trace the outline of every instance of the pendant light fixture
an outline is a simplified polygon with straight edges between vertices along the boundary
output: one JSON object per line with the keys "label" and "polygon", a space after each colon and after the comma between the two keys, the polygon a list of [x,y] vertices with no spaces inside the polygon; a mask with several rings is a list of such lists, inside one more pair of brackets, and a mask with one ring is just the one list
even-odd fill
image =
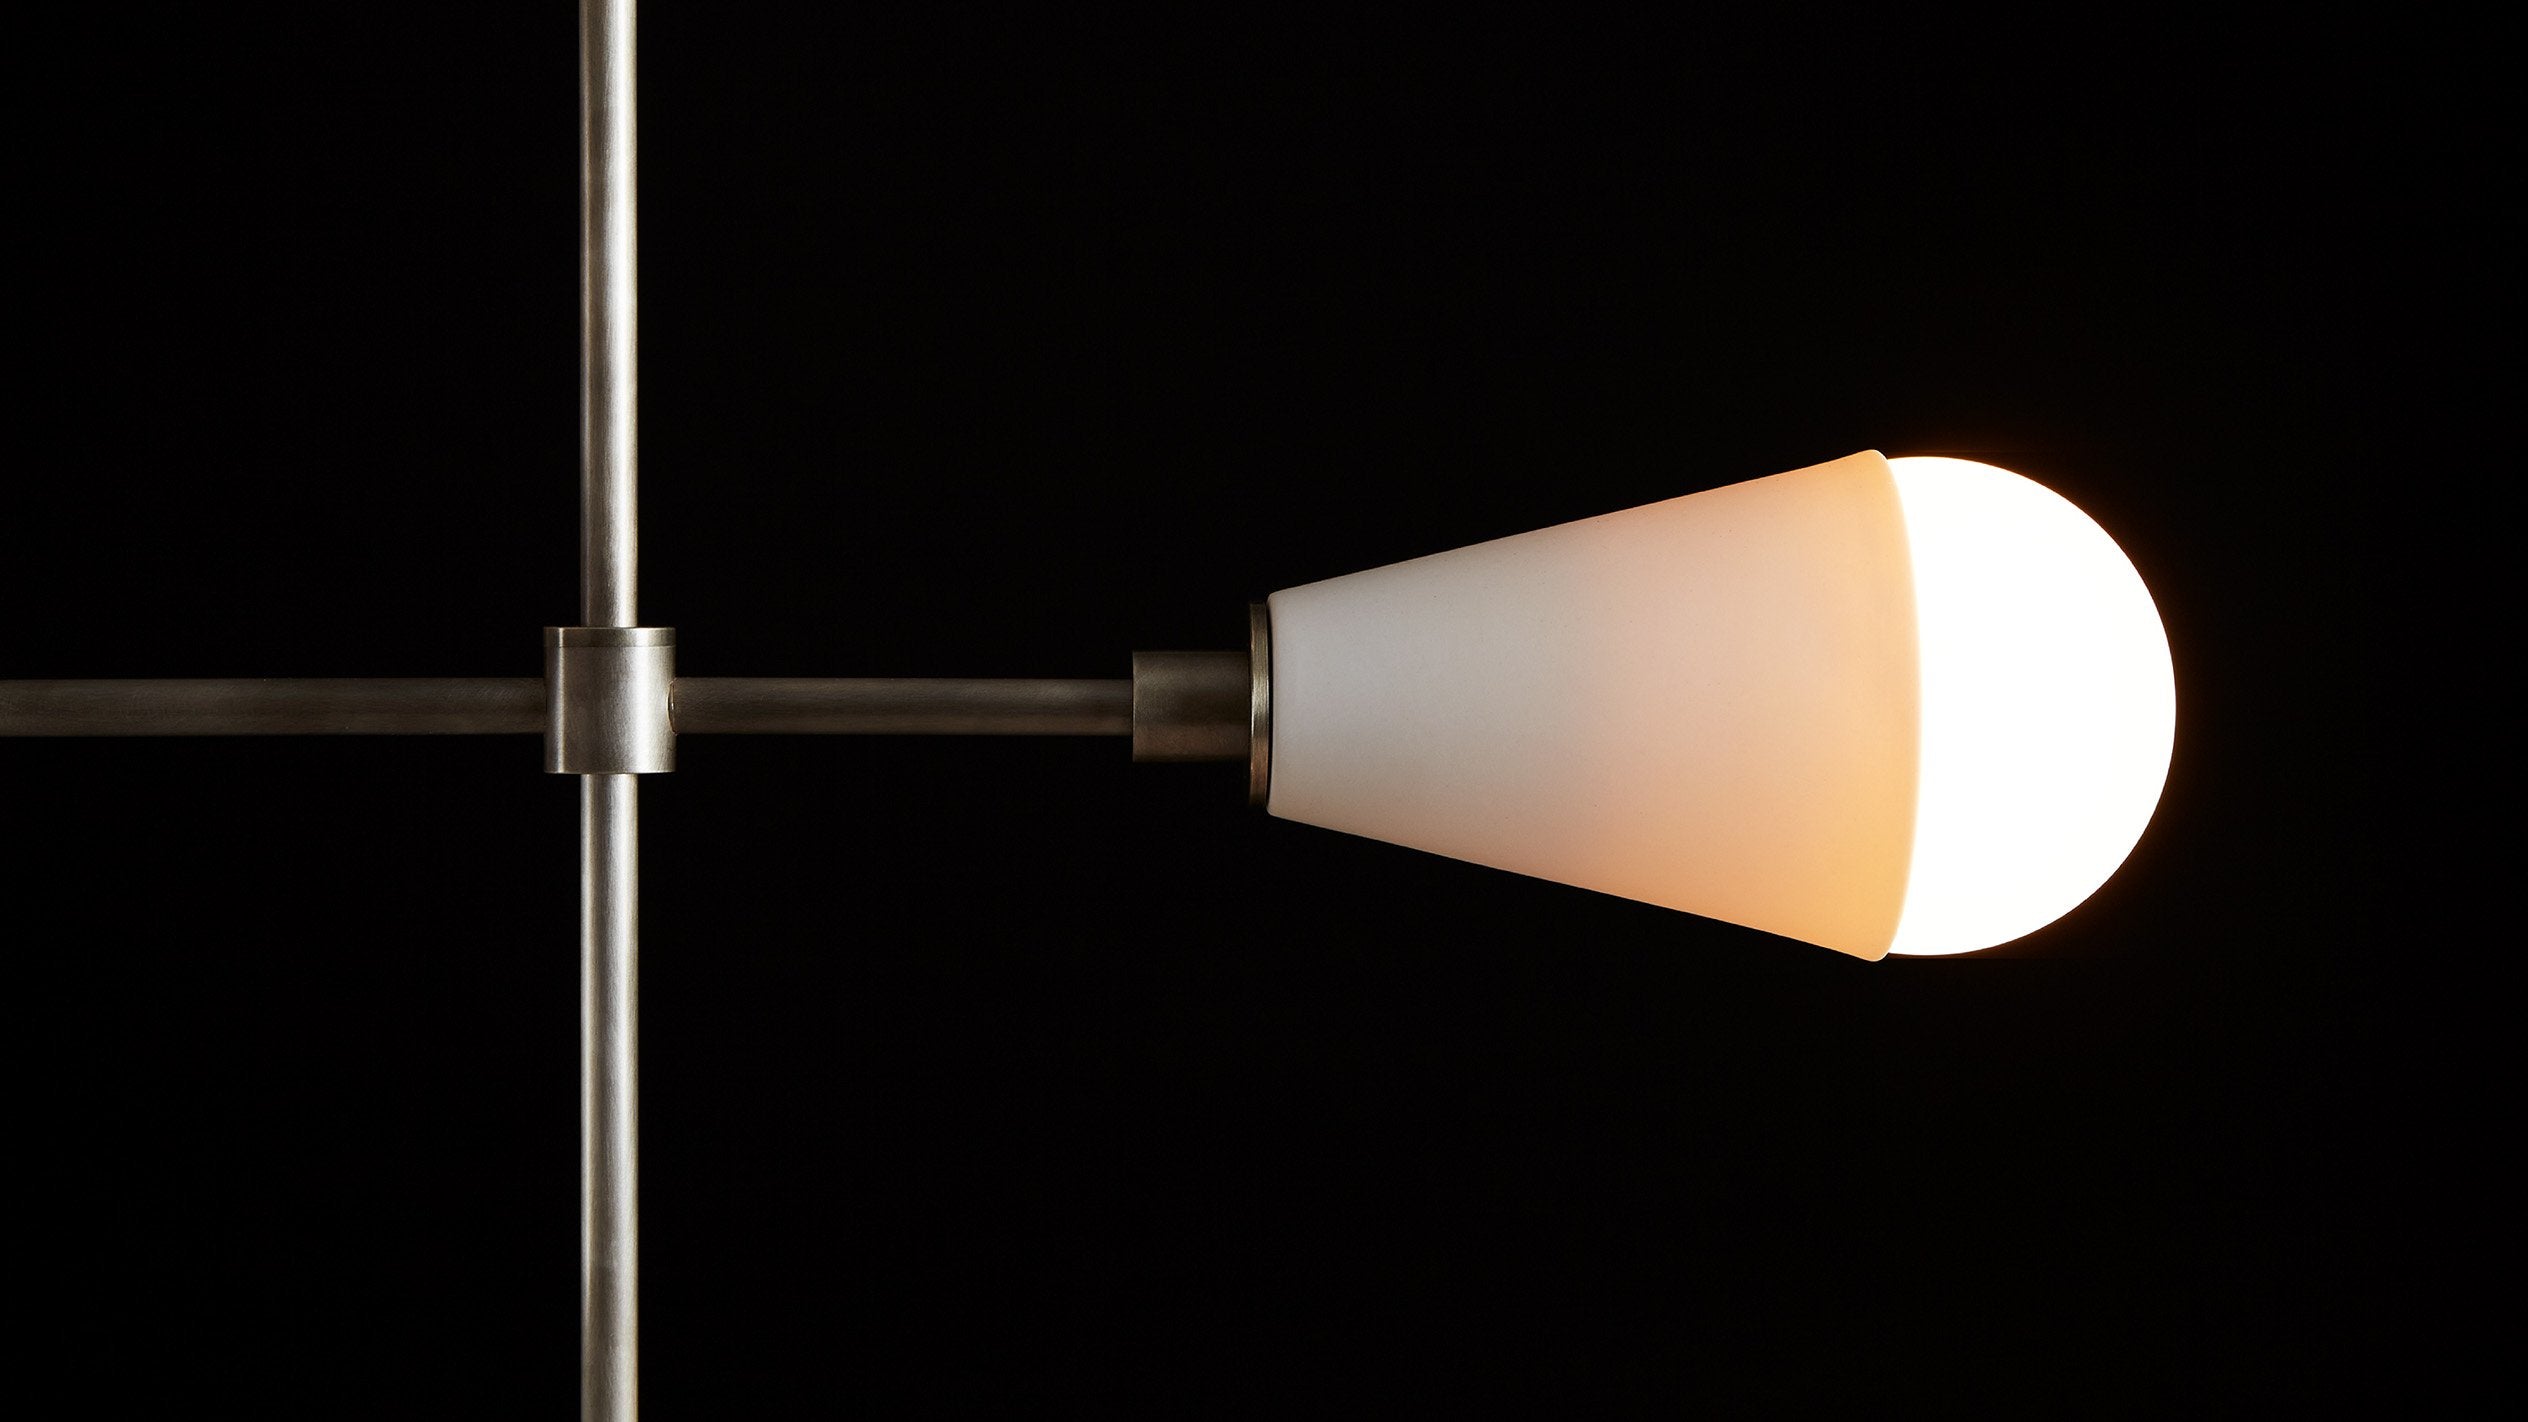
{"label": "pendant light fixture", "polygon": [[630,1419],[637,1399],[636,1096],[637,776],[671,771],[680,734],[1032,734],[1128,736],[1136,761],[1243,760],[1251,798],[1271,814],[1753,927],[1862,958],[1971,951],[2038,930],[2095,891],[2133,848],[2156,804],[2173,746],[2175,698],[2167,643],[2148,591],[2109,535],[2068,503],[2027,479],[1981,463],[1864,454],[1280,591],[1252,609],[1247,648],[1136,653],[1129,679],[679,678],[673,631],[637,620],[634,30],[632,0],[583,0],[583,436],[581,625],[547,629],[541,677],[0,681],[0,735],[542,734],[546,771],[583,777],[583,1399],[588,1418]]}

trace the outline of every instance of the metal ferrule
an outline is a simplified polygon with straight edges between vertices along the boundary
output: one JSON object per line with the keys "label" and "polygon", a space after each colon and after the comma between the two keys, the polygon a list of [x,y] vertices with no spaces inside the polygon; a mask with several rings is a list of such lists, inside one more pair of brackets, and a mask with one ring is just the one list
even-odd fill
{"label": "metal ferrule", "polygon": [[1132,754],[1134,761],[1193,761],[1242,760],[1248,756],[1248,708],[1251,679],[1249,659],[1240,653],[1217,651],[1159,651],[1132,653]]}
{"label": "metal ferrule", "polygon": [[1196,761],[1241,760],[1249,764],[1249,801],[1262,805],[1269,792],[1271,733],[1271,658],[1269,616],[1263,604],[1250,606],[1250,649],[1244,653],[1221,651],[1134,652],[1130,709],[1134,761]]}
{"label": "metal ferrule", "polygon": [[674,734],[670,712],[674,675],[674,630],[669,628],[545,628],[546,687],[548,706],[545,770],[565,774],[639,774],[667,772],[674,768]]}

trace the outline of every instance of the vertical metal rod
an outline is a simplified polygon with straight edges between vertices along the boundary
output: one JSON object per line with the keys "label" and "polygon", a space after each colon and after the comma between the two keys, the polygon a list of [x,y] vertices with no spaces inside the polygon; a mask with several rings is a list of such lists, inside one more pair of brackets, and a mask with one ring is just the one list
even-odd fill
{"label": "vertical metal rod", "polygon": [[583,626],[634,626],[635,616],[636,550],[637,246],[636,242],[635,0],[582,0],[583,188]]}
{"label": "vertical metal rod", "polygon": [[[637,1415],[637,787],[630,774],[582,777],[583,981],[583,1422],[633,1422]],[[583,324],[582,617],[588,627],[636,626],[636,239],[635,8],[633,0],[581,0]]]}
{"label": "vertical metal rod", "polygon": [[586,1422],[630,1422],[637,1414],[637,777],[611,774],[582,776],[583,937],[583,1417]]}

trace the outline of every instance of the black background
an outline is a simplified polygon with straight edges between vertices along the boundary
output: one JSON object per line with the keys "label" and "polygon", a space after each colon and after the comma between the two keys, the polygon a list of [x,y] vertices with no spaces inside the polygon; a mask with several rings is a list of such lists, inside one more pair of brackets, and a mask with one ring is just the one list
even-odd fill
{"label": "black background", "polygon": [[[2430,1334],[2437,1146],[2406,1095],[2415,931],[2385,925],[2416,851],[2377,828],[2383,551],[2405,537],[2399,495],[2464,469],[2461,423],[2495,397],[2464,341],[2493,297],[2480,141],[2493,105],[2454,62],[2469,39],[2308,10],[2289,25],[1786,12],[1774,21],[1412,23],[1243,11],[1139,22],[651,3],[642,26],[643,621],[677,627],[690,675],[1123,675],[1132,648],[1237,646],[1247,599],[1321,577],[1872,449],[1984,457],[2050,483],[2113,531],[2156,591],[2178,667],[2180,736],[2160,815],[2118,878],[2052,929],[1976,960],[1861,963],[1761,934],[1276,821],[1242,808],[1236,767],[1130,767],[1120,742],[687,738],[677,774],[644,783],[644,1392],[657,1417],[1150,1405],[1197,1413],[1345,1404],[1403,1413],[1452,1392],[1719,1408],[2222,1414],[2421,1385],[2457,1346]],[[131,1414],[190,1400],[261,1416],[568,1416],[576,1383],[576,796],[527,739],[31,742],[0,745],[17,1086],[19,1389],[72,1384]],[[566,8],[113,8],[39,43],[15,155],[11,452],[0,504],[0,676],[535,675],[540,626],[576,620],[576,28]]]}

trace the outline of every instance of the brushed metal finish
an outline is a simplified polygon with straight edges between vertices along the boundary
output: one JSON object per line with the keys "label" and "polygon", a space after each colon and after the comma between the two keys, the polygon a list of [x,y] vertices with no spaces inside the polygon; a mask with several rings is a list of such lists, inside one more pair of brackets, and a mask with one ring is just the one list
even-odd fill
{"label": "brushed metal finish", "polygon": [[[639,662],[614,671],[638,676],[644,717],[654,717],[658,681],[668,678],[666,744],[658,754],[671,767],[675,734],[966,735],[1130,736],[1133,729],[1133,683],[1127,679],[919,678],[674,678],[672,628],[548,629],[548,673],[566,650],[573,659],[560,678],[288,678],[38,680],[0,681],[0,736],[548,734],[560,699],[552,682],[605,671],[582,650],[611,644]],[[622,734],[564,728],[565,743],[658,745],[662,731],[646,720]]]}
{"label": "brushed metal finish", "polygon": [[637,1104],[637,777],[594,773],[582,778],[582,1045],[583,1233],[582,1398],[584,1422],[628,1422],[637,1415],[638,1251]]}
{"label": "brushed metal finish", "polygon": [[227,678],[215,679],[0,680],[0,736],[436,735],[540,733],[547,723],[545,683],[537,678]]}
{"label": "brushed metal finish", "polygon": [[569,648],[633,648],[672,647],[675,643],[675,629],[660,627],[615,626],[573,626],[545,628],[547,645]]}
{"label": "brushed metal finish", "polygon": [[637,249],[635,63],[635,6],[632,0],[583,0],[581,7],[582,124],[582,622],[591,626],[631,626],[637,624]]}
{"label": "brushed metal finish", "polygon": [[674,769],[674,734],[669,711],[674,675],[674,632],[665,628],[546,628],[545,637],[546,686],[550,705],[544,769],[552,773],[605,774],[663,773]]}
{"label": "brushed metal finish", "polygon": [[1225,651],[1165,651],[1133,653],[1132,732],[1134,761],[1249,760],[1251,752],[1252,675],[1250,654]]}
{"label": "brushed metal finish", "polygon": [[[637,1416],[636,995],[637,781],[628,775],[590,774],[583,779],[583,1261],[582,1409],[584,1422],[633,1422]],[[636,29],[634,0],[582,0],[582,622],[589,627],[633,628],[637,618],[637,459]],[[655,713],[655,725],[625,726],[627,756],[665,737],[668,682],[633,666],[648,649],[636,644],[616,647],[616,668],[642,685],[592,700],[634,716]],[[554,701],[556,712],[583,699],[570,695]],[[558,652],[609,650],[560,646]]]}
{"label": "brushed metal finish", "polygon": [[1264,603],[1249,604],[1250,647],[1249,652],[1250,697],[1249,726],[1249,804],[1264,806],[1269,800],[1272,741],[1272,651],[1269,606]]}
{"label": "brushed metal finish", "polygon": [[1132,734],[1133,683],[1128,680],[1034,679],[682,678],[676,680],[673,696],[673,729],[678,733],[910,735],[1027,735],[1124,736]]}

